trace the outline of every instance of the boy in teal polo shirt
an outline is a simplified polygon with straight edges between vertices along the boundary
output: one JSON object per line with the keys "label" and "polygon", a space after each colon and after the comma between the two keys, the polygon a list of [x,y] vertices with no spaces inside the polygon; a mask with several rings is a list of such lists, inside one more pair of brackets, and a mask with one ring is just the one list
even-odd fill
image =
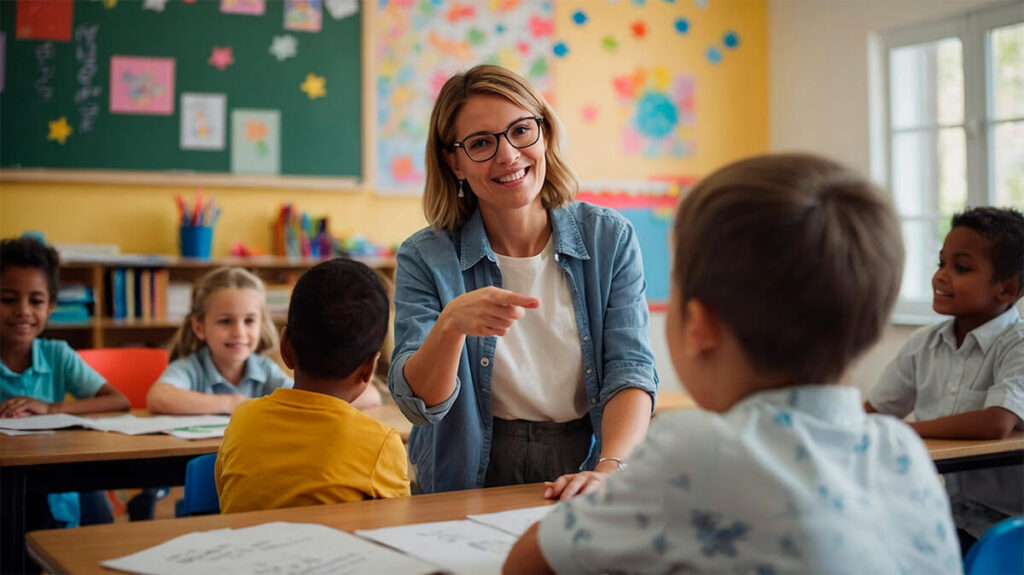
{"label": "boy in teal polo shirt", "polygon": [[[38,338],[55,306],[58,286],[58,256],[56,251],[31,238],[3,240],[0,244],[0,418],[19,417],[51,413],[85,413],[129,410],[129,400],[83,361],[66,342]],[[108,522],[112,520],[102,492],[81,493],[83,523]],[[43,517],[35,527],[48,526],[49,521]],[[74,396],[76,401],[64,402],[66,394]]]}

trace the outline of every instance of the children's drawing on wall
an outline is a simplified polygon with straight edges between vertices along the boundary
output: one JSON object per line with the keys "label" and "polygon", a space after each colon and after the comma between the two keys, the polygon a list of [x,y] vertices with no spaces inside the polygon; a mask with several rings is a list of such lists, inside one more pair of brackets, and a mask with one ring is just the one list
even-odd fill
{"label": "children's drawing on wall", "polygon": [[51,40],[61,42],[69,42],[72,37],[72,30],[74,6],[72,0],[18,0],[16,8],[16,31],[15,35],[17,39]]}
{"label": "children's drawing on wall", "polygon": [[279,110],[234,109],[231,116],[232,135],[231,144],[231,172],[242,173],[276,174],[280,171],[280,114]]}
{"label": "children's drawing on wall", "polygon": [[456,0],[438,0],[431,2],[416,2],[412,0],[379,0],[375,17],[378,97],[377,121],[378,141],[376,175],[378,188],[388,192],[421,193],[424,180],[423,158],[427,127],[432,104],[444,81],[454,73],[482,63],[501,65],[525,76],[550,99],[553,86],[550,62],[553,47],[554,25],[551,2],[460,2]]}
{"label": "children's drawing on wall", "polygon": [[284,9],[284,26],[285,30],[312,32],[320,32],[322,25],[322,5],[321,0],[285,0]]}
{"label": "children's drawing on wall", "polygon": [[225,145],[225,132],[226,98],[225,94],[211,94],[183,93],[181,97],[181,121],[180,148],[188,150],[223,150]]}
{"label": "children's drawing on wall", "polygon": [[629,155],[641,155],[652,158],[661,157],[682,157],[692,155],[694,151],[693,128],[695,120],[694,104],[695,96],[695,82],[692,76],[685,74],[673,74],[663,68],[646,69],[638,66],[632,73],[612,77],[612,84],[617,97],[622,125],[620,133],[622,150]]}
{"label": "children's drawing on wall", "polygon": [[171,115],[174,111],[174,100],[175,60],[171,58],[149,58],[125,56],[113,56],[111,60],[110,85],[110,112],[128,114]]}
{"label": "children's drawing on wall", "polygon": [[265,9],[264,0],[221,0],[220,5],[220,12],[225,13],[253,15],[262,15]]}

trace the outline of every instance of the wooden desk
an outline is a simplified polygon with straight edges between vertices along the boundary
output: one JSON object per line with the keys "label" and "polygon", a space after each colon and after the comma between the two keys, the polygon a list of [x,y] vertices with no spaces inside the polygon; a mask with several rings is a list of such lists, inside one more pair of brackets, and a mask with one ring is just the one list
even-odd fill
{"label": "wooden desk", "polygon": [[468,514],[495,512],[554,503],[543,499],[543,486],[539,484],[525,485],[464,491],[324,506],[317,506],[224,515],[217,515],[136,523],[107,525],[66,530],[34,531],[27,536],[29,554],[49,573],[119,573],[100,567],[101,561],[134,553],[190,532],[228,527],[237,528],[275,521],[317,523],[350,532],[359,529],[368,529],[427,522],[462,519]]}
{"label": "wooden desk", "polygon": [[688,393],[684,392],[658,392],[657,397],[655,411],[655,416],[664,412],[682,409],[692,409],[697,407],[696,403]]}
{"label": "wooden desk", "polygon": [[925,443],[934,461],[939,473],[946,473],[984,468],[1024,464],[1024,431],[1016,430],[1009,437],[999,440],[970,440],[926,439]]}

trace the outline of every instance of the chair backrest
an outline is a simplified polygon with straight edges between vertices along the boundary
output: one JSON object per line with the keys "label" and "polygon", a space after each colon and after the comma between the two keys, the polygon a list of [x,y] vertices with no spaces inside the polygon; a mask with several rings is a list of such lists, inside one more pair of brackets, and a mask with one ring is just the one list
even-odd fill
{"label": "chair backrest", "polygon": [[148,390],[158,379],[168,365],[168,353],[165,349],[151,348],[103,348],[79,350],[82,359],[104,377],[109,383],[127,396],[132,408],[145,408]]}
{"label": "chair backrest", "polygon": [[971,548],[964,561],[964,571],[966,575],[1024,574],[1024,516],[1007,518],[991,527]]}
{"label": "chair backrest", "polygon": [[184,496],[183,504],[181,510],[183,516],[219,513],[219,500],[215,480],[215,466],[217,453],[198,456],[188,462],[186,469]]}

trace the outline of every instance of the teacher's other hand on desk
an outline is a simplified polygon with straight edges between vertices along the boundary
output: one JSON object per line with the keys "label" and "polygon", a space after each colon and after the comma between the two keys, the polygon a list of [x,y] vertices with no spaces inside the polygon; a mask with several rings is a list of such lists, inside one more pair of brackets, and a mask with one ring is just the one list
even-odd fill
{"label": "teacher's other hand on desk", "polygon": [[556,499],[565,500],[597,490],[610,473],[597,471],[584,471],[579,473],[563,475],[553,482],[545,482],[544,498],[549,499]]}
{"label": "teacher's other hand on desk", "polygon": [[541,301],[535,297],[527,296],[492,286],[488,286],[464,294],[454,299],[445,306],[438,320],[447,330],[475,337],[503,336],[514,323],[523,317],[527,308],[538,308]]}

